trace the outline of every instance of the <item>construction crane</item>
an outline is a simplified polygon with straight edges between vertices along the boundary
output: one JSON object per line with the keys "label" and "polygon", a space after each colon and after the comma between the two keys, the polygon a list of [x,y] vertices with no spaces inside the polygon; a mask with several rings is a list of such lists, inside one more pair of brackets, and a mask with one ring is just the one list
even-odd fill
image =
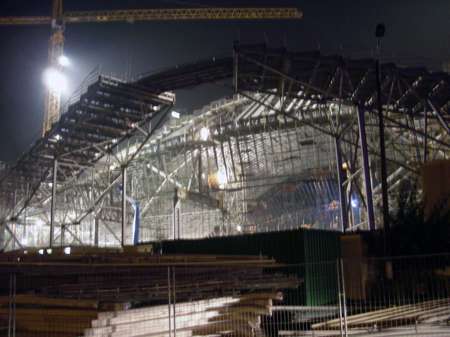
{"label": "construction crane", "polygon": [[[66,24],[81,23],[96,23],[126,21],[124,22],[147,21],[193,20],[252,20],[281,19],[298,19],[302,18],[302,12],[296,8],[277,7],[269,8],[181,8],[155,9],[140,9],[97,11],[83,11],[63,12],[63,0],[53,0],[52,11],[52,16],[6,17],[0,17],[0,25],[51,25],[51,35],[49,43],[49,56],[48,60],[50,69],[61,70],[60,59],[63,55],[64,43],[64,31]],[[60,117],[61,94],[59,90],[48,88],[45,103],[45,110],[42,133],[45,134]]]}

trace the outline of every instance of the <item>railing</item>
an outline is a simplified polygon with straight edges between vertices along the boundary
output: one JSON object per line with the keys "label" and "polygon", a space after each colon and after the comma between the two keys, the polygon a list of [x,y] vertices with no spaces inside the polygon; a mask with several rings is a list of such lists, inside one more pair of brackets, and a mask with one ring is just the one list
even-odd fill
{"label": "railing", "polygon": [[61,106],[61,115],[67,112],[70,106],[78,102],[83,94],[87,92],[89,86],[96,82],[99,78],[100,74],[100,66],[96,66],[84,79],[79,86],[72,94],[68,100]]}

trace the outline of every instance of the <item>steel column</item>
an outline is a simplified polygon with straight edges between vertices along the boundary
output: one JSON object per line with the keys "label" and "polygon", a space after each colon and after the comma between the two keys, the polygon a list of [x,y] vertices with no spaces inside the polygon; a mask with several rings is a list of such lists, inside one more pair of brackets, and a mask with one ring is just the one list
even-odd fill
{"label": "steel column", "polygon": [[428,154],[427,145],[428,147],[428,116],[426,108],[424,110],[424,137],[423,141],[424,145],[423,150],[423,162],[425,163],[427,162]]}
{"label": "steel column", "polygon": [[0,222],[0,252],[4,250],[6,248],[5,241],[6,225],[6,221],[4,222]]}
{"label": "steel column", "polygon": [[358,116],[359,134],[363,165],[363,171],[365,186],[366,201],[367,207],[367,212],[368,226],[369,230],[375,230],[374,212],[373,203],[372,186],[370,170],[369,161],[369,156],[367,144],[366,134],[364,109],[361,107],[357,107]]}
{"label": "steel column", "polygon": [[61,246],[65,245],[64,244],[65,230],[65,224],[61,224],[60,234],[61,242]]}
{"label": "steel column", "polygon": [[127,203],[126,196],[127,175],[127,167],[123,165],[122,170],[122,198],[121,211],[122,215],[121,224],[121,243],[122,247],[125,246],[125,230],[127,213],[126,210],[126,201]]}
{"label": "steel column", "polygon": [[335,143],[336,159],[339,190],[340,207],[341,223],[343,233],[348,227],[348,223],[347,204],[346,197],[343,184],[344,184],[345,178],[342,165],[343,165],[342,158],[340,143],[338,137],[334,137]]}
{"label": "steel column", "polygon": [[384,118],[382,109],[381,86],[381,78],[380,63],[378,59],[376,61],[376,75],[377,97],[378,123],[380,153],[381,175],[382,199],[383,223],[385,231],[389,231],[390,226],[389,221],[389,201],[388,194],[387,177],[386,158],[384,126]]}
{"label": "steel column", "polygon": [[96,216],[94,220],[94,246],[97,247],[98,247],[99,241],[99,220],[97,216]]}
{"label": "steel column", "polygon": [[234,42],[233,51],[233,85],[234,93],[237,94],[238,92],[238,66],[239,60],[238,47],[239,43],[236,41]]}
{"label": "steel column", "polygon": [[53,172],[52,192],[51,199],[51,203],[50,224],[50,229],[49,246],[51,247],[53,246],[54,234],[54,225],[56,206],[56,188],[57,178],[58,162],[56,158],[54,159]]}
{"label": "steel column", "polygon": [[173,202],[172,215],[172,222],[173,236],[173,240],[176,240],[177,238],[177,230],[176,215],[176,211],[178,200],[178,191],[175,187],[174,194]]}

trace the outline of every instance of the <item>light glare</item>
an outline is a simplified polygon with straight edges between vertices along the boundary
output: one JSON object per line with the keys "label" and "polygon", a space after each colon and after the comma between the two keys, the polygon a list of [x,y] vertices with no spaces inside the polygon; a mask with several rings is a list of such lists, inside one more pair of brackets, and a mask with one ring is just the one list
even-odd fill
{"label": "light glare", "polygon": [[228,181],[226,173],[224,169],[220,168],[218,172],[217,173],[217,182],[220,188],[224,188]]}
{"label": "light glare", "polygon": [[61,55],[60,57],[59,55],[58,61],[59,65],[63,66],[64,67],[69,67],[71,64],[70,60],[67,56],[63,55]]}
{"label": "light glare", "polygon": [[67,80],[64,74],[60,71],[54,68],[49,68],[44,71],[43,77],[43,81],[45,85],[48,89],[57,93],[63,93],[67,92]]}
{"label": "light glare", "polygon": [[202,127],[200,130],[200,139],[204,141],[205,141],[209,138],[210,132],[210,130],[206,127]]}

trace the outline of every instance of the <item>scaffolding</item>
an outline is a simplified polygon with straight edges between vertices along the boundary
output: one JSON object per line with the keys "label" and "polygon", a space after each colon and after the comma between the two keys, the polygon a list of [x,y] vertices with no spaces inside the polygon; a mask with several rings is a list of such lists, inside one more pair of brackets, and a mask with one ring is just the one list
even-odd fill
{"label": "scaffolding", "polygon": [[[236,45],[232,56],[181,66],[154,74],[145,74],[138,80],[130,83],[95,74],[67,108],[60,121],[10,169],[3,171],[1,178],[1,242],[4,249],[66,245],[118,246],[168,239],[195,238],[273,231],[305,227],[342,231],[383,229],[382,166],[387,168],[387,193],[391,206],[403,179],[419,177],[421,164],[434,159],[449,157],[450,131],[448,123],[450,92],[450,78],[448,74],[429,72],[425,69],[400,68],[392,64],[381,64],[379,91],[376,82],[375,60],[351,60],[336,56],[325,56],[315,52],[290,52],[259,45],[244,46]],[[230,87],[230,96],[182,116],[172,110],[175,99],[173,91],[219,81]],[[384,122],[386,153],[380,150],[379,109],[380,105]]]}

